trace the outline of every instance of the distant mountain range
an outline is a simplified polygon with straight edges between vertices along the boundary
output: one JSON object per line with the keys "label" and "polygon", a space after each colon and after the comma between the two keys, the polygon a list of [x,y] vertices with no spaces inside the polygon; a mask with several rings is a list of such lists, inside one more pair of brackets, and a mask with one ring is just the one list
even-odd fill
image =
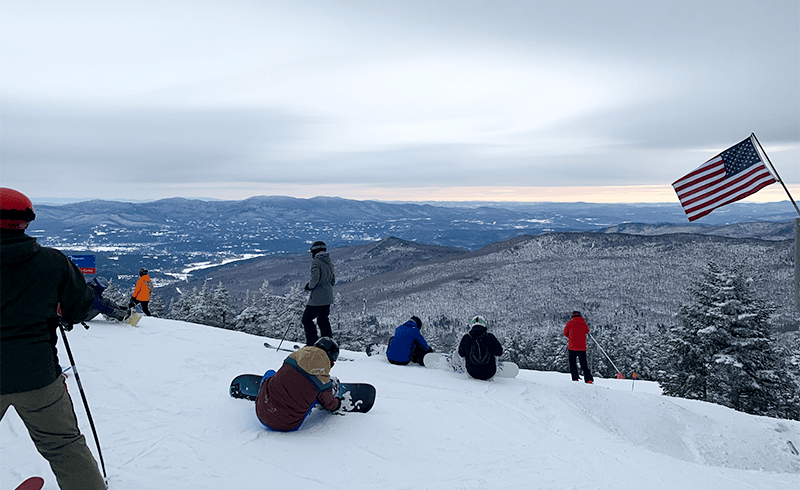
{"label": "distant mountain range", "polygon": [[322,239],[332,248],[372,243],[390,237],[421,244],[473,251],[490,244],[524,235],[534,236],[554,232],[589,232],[652,235],[683,233],[769,240],[784,240],[793,238],[794,209],[788,201],[775,203],[736,203],[719,209],[695,223],[689,223],[679,204],[505,203],[394,203],[325,197],[306,199],[261,196],[239,201],[208,201],[177,198],[137,203],[98,200],[58,205],[35,204],[37,216],[29,232],[44,244],[72,253],[95,254],[99,273],[123,281],[131,281],[140,267],[146,267],[163,281],[182,279],[205,268],[261,256],[304,254],[313,240]]}

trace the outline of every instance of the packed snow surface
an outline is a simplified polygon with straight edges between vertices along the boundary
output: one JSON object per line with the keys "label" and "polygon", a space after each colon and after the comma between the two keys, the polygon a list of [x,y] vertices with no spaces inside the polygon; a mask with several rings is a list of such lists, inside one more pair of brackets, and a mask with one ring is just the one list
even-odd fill
{"label": "packed snow surface", "polygon": [[[299,489],[600,489],[663,490],[686,489],[800,489],[800,458],[792,449],[800,447],[800,423],[743,414],[717,405],[662,396],[654,382],[597,379],[594,385],[572,382],[567,374],[522,370],[517,378],[481,382],[458,374],[415,366],[392,366],[383,358],[344,351],[353,361],[338,361],[332,372],[342,381],[372,383],[377,389],[377,401],[371,413],[336,415],[317,409],[296,433],[268,432],[256,418],[252,402],[228,397],[229,382],[240,373],[259,373],[279,367],[287,354],[264,348],[264,338],[199,325],[146,317],[136,327],[100,320],[91,322],[89,331],[77,326],[68,336],[98,432],[111,490],[294,488]],[[0,487],[11,490],[30,475],[44,476],[47,490],[58,488],[47,463],[37,452],[16,413],[10,409],[0,424]],[[84,433],[95,455],[96,450],[74,375],[69,371],[68,385]],[[59,352],[63,367],[70,364],[60,339]]]}

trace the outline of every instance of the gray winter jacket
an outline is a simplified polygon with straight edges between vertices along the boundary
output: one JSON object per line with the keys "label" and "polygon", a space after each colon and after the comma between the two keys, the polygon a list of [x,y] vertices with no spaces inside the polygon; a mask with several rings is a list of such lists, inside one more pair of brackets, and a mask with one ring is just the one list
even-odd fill
{"label": "gray winter jacket", "polygon": [[307,287],[311,292],[307,305],[312,306],[318,306],[331,305],[334,299],[333,292],[333,288],[335,281],[334,267],[332,263],[328,252],[318,252],[314,258],[311,265],[311,276],[309,281]]}

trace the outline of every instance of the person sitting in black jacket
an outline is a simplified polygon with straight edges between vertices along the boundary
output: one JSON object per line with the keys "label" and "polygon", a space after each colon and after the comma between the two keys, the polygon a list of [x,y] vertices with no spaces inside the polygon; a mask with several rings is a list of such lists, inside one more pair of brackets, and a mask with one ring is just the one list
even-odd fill
{"label": "person sitting in black jacket", "polygon": [[458,354],[463,360],[466,370],[471,377],[483,380],[488,380],[496,374],[497,366],[497,359],[503,352],[502,346],[494,335],[487,332],[486,321],[482,316],[475,316],[470,323],[471,330],[462,337],[458,350]]}

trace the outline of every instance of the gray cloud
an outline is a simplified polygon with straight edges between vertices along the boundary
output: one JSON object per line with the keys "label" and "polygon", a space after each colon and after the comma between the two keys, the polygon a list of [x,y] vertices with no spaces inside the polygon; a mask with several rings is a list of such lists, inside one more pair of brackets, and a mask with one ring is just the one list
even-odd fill
{"label": "gray cloud", "polygon": [[[780,148],[780,162],[797,162],[800,154],[800,6],[796,1],[770,1],[755,9],[750,2],[540,2],[519,1],[295,2],[288,4],[233,2],[175,2],[166,7],[147,2],[123,7],[87,0],[68,6],[54,4],[44,11],[36,1],[5,7],[0,23],[0,82],[5,89],[0,104],[0,156],[4,185],[27,186],[41,196],[55,196],[55,188],[118,185],[160,198],[178,192],[202,196],[206,189],[249,184],[321,185],[332,184],[389,187],[622,185],[668,183],[709,156],[755,132],[766,146]],[[800,183],[800,173],[781,172],[788,183]]]}

